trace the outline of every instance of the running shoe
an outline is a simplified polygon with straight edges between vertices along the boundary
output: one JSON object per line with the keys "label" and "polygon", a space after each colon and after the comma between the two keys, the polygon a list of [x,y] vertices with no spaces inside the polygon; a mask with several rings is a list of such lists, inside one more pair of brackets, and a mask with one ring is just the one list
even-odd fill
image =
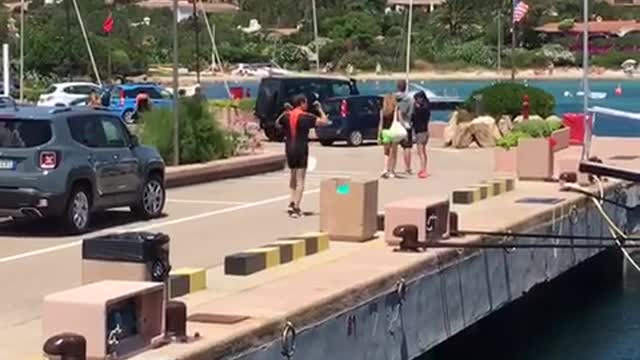
{"label": "running shoe", "polygon": [[408,169],[404,172],[408,175],[412,175],[413,173],[411,169]]}
{"label": "running shoe", "polygon": [[289,216],[292,218],[297,219],[303,216],[303,215],[302,211],[298,208],[294,208],[289,212]]}
{"label": "running shoe", "polygon": [[386,179],[388,179],[390,177],[390,173],[386,171],[385,171],[381,174],[381,178]]}
{"label": "running shoe", "polygon": [[428,177],[428,175],[425,171],[421,171],[418,173],[418,177],[422,179],[424,179]]}

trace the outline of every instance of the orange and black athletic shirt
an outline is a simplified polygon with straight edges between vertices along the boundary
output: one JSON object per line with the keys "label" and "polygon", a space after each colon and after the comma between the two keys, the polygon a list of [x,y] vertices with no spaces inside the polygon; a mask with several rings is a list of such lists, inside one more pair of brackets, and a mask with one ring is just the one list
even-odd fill
{"label": "orange and black athletic shirt", "polygon": [[309,131],[316,126],[316,116],[297,108],[290,111],[281,118],[281,123],[285,137],[286,152],[288,156],[308,156]]}

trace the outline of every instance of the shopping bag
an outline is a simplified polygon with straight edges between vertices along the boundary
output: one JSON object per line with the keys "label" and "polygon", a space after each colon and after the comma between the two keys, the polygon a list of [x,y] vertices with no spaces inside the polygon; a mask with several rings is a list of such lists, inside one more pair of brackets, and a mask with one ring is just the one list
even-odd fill
{"label": "shopping bag", "polygon": [[[393,143],[399,143],[406,139],[408,135],[406,128],[402,125],[398,119],[398,109],[394,113],[394,118],[392,123],[388,131],[387,135]],[[383,136],[384,138],[384,133]]]}

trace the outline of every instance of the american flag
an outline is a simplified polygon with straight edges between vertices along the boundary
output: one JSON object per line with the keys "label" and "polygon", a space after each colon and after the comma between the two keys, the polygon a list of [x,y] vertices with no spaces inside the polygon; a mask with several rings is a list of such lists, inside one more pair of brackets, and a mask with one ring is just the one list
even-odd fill
{"label": "american flag", "polygon": [[513,15],[513,23],[519,23],[526,15],[529,9],[529,5],[525,3],[526,2],[520,0],[516,0],[514,4]]}

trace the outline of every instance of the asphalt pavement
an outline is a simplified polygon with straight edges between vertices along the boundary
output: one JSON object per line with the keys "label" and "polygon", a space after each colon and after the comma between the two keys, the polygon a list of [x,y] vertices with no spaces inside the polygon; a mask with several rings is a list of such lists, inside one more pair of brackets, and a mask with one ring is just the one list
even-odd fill
{"label": "asphalt pavement", "polygon": [[[276,239],[318,229],[318,206],[320,181],[330,177],[379,177],[382,169],[382,148],[375,146],[352,148],[344,146],[324,147],[312,144],[310,167],[302,209],[316,214],[299,219],[290,219],[285,211],[288,200],[288,173],[284,171],[167,190],[166,216],[149,222],[136,221],[126,209],[99,214],[95,220],[95,230],[88,234],[74,237],[62,236],[55,223],[41,222],[23,224],[0,220],[0,275],[3,281],[0,299],[0,359],[19,359],[33,353],[34,349],[26,349],[20,343],[20,332],[40,331],[33,327],[39,317],[43,296],[80,285],[81,273],[81,239],[111,232],[130,231],[147,231],[167,233],[171,238],[171,261],[174,268],[187,266],[209,268],[222,264],[226,255],[271,242]],[[430,177],[425,180],[411,176],[404,178],[380,180],[379,208],[389,201],[415,196],[448,196],[453,189],[491,178],[493,164],[492,150],[459,150],[441,149],[436,142],[430,151]],[[280,144],[266,144],[267,149],[280,150]],[[414,171],[417,167],[417,157],[414,151]],[[400,158],[399,172],[404,170]]]}

